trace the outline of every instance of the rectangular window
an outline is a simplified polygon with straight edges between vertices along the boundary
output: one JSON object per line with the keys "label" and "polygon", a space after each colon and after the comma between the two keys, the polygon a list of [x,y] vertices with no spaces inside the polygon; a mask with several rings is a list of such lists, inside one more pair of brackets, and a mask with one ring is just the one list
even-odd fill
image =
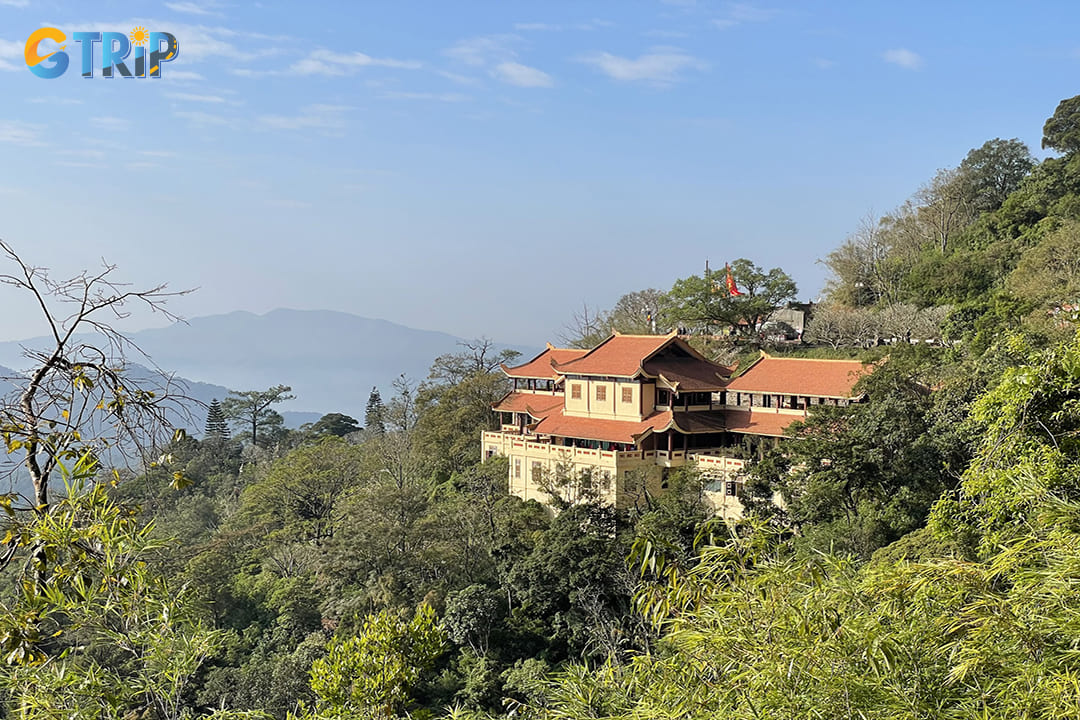
{"label": "rectangular window", "polygon": [[533,484],[537,484],[540,480],[542,465],[540,461],[534,461],[531,466],[531,470],[530,479]]}
{"label": "rectangular window", "polygon": [[633,388],[629,387],[623,387],[621,393],[621,397],[622,403],[627,404],[633,403]]}
{"label": "rectangular window", "polygon": [[581,385],[582,384],[574,383],[571,386],[571,398],[576,400],[580,400],[582,396]]}
{"label": "rectangular window", "polygon": [[669,394],[667,390],[657,390],[656,401],[656,405],[667,405],[669,402]]}
{"label": "rectangular window", "polygon": [[737,481],[725,481],[725,495],[732,497],[737,496]]}
{"label": "rectangular window", "polygon": [[596,401],[606,401],[606,387],[602,385],[598,385],[596,388]]}
{"label": "rectangular window", "polygon": [[521,479],[521,459],[514,459],[514,479]]}

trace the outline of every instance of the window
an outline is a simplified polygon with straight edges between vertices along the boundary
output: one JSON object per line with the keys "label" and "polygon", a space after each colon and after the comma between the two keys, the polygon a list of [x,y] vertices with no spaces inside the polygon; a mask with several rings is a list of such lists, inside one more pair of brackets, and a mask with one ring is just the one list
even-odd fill
{"label": "window", "polygon": [[514,479],[521,479],[521,459],[514,459]]}
{"label": "window", "polygon": [[582,384],[577,383],[571,384],[571,398],[576,400],[580,400],[582,396],[581,385]]}
{"label": "window", "polygon": [[728,496],[733,497],[737,495],[737,482],[729,480],[725,482],[725,495]]}
{"label": "window", "polygon": [[669,391],[665,390],[657,390],[656,401],[656,405],[667,405],[669,402]]}
{"label": "window", "polygon": [[627,404],[633,403],[633,387],[623,387],[621,391],[621,399],[622,403]]}
{"label": "window", "polygon": [[538,461],[533,461],[531,467],[530,479],[532,483],[536,484],[540,481],[540,477],[542,469],[542,464]]}
{"label": "window", "polygon": [[596,401],[606,401],[606,386],[602,385],[597,385],[595,390],[596,396]]}

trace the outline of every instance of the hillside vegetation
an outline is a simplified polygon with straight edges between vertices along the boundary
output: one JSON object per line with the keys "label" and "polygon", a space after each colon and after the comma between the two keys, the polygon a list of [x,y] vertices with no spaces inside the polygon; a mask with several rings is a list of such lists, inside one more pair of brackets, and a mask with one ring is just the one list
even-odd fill
{"label": "hillside vegetation", "polygon": [[[742,496],[749,516],[733,527],[709,518],[695,472],[677,474],[664,496],[643,495],[625,512],[585,500],[553,516],[538,504],[507,496],[505,459],[480,460],[479,434],[494,422],[489,406],[508,389],[498,365],[515,355],[479,342],[438,358],[423,383],[400,380],[385,400],[373,390],[362,421],[337,413],[291,433],[280,429],[244,446],[214,410],[201,441],[180,434],[147,471],[97,478],[90,462],[70,468],[69,498],[43,519],[8,508],[13,530],[3,543],[40,549],[23,569],[9,565],[0,630],[6,663],[0,683],[12,713],[28,717],[376,718],[381,717],[698,718],[1080,718],[1080,271],[1080,96],[1062,102],[1045,125],[1043,145],[1058,154],[1038,162],[1020,141],[992,139],[917,189],[907,203],[880,218],[868,217],[824,260],[832,274],[825,301],[814,308],[801,343],[778,341],[773,351],[860,356],[883,362],[859,385],[870,401],[847,408],[815,406],[778,449],[751,466]],[[770,341],[759,326],[797,294],[788,274],[741,259],[707,274],[679,279],[669,291],[632,291],[608,312],[585,311],[567,327],[567,341],[585,347],[609,332],[685,331],[712,356],[728,361],[749,358]]]}

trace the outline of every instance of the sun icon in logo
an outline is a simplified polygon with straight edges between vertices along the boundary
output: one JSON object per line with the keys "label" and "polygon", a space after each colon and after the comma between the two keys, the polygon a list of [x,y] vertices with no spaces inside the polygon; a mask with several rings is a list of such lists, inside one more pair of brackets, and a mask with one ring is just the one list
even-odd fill
{"label": "sun icon in logo", "polygon": [[149,34],[146,29],[142,26],[134,27],[129,34],[129,37],[133,45],[142,46],[147,44]]}

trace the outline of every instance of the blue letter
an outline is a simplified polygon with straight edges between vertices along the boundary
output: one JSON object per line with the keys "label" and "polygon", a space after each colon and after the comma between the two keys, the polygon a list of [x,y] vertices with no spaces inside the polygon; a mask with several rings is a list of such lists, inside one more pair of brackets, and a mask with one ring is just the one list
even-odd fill
{"label": "blue letter", "polygon": [[[150,36],[149,47],[152,48],[150,55],[150,66],[149,77],[156,78],[161,78],[161,64],[175,59],[179,53],[178,42],[173,34],[161,32],[152,32]],[[162,40],[167,43],[163,50],[161,46]]]}
{"label": "blue letter", "polygon": [[74,42],[81,42],[82,54],[82,77],[91,79],[94,75],[93,58],[93,43],[102,41],[100,32],[75,32],[73,35]]}
{"label": "blue letter", "polygon": [[[125,33],[104,32],[102,42],[102,59],[103,77],[112,78],[114,65],[123,77],[130,78],[134,76],[122,61],[130,52],[131,44]],[[119,49],[115,45],[116,41],[120,43]]]}

